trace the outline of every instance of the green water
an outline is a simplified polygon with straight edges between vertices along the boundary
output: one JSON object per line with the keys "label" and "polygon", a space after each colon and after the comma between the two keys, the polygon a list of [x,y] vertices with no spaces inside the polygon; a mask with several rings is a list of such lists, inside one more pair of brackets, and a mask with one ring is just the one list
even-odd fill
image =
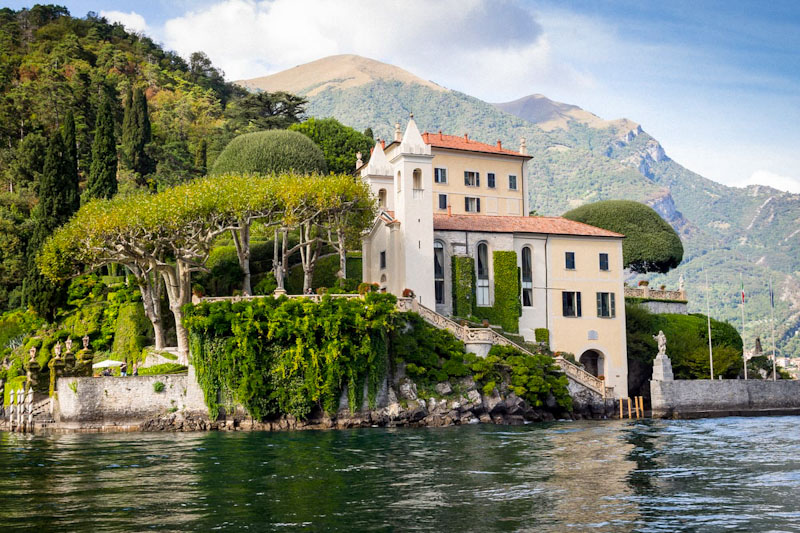
{"label": "green water", "polygon": [[290,531],[294,530],[401,531],[800,531],[800,416],[682,421],[567,422],[519,427],[483,426],[419,429],[275,433],[133,434],[32,436],[0,433],[0,532],[24,529],[43,531]]}

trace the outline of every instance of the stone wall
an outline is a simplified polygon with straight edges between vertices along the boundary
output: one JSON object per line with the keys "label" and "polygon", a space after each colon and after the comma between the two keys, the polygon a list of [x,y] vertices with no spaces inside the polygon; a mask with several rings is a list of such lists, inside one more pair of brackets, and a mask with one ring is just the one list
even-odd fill
{"label": "stone wall", "polygon": [[708,416],[724,416],[766,414],[781,414],[800,413],[800,381],[790,380],[771,381],[767,380],[686,380],[662,381],[652,380],[650,384],[651,390],[652,416],[659,418],[688,418]]}
{"label": "stone wall", "polygon": [[[190,374],[141,376],[131,377],[103,377],[59,378],[57,384],[57,399],[54,410],[54,415],[57,422],[83,424],[90,423],[107,425],[120,424],[130,425],[174,411],[207,415],[207,409],[204,402],[202,392],[196,383],[193,368],[190,367]],[[154,385],[157,381],[164,384],[163,392],[155,392]]]}
{"label": "stone wall", "polygon": [[656,314],[688,314],[687,306],[687,302],[677,302],[657,301],[652,300],[641,302],[639,305],[649,310],[649,312]]}

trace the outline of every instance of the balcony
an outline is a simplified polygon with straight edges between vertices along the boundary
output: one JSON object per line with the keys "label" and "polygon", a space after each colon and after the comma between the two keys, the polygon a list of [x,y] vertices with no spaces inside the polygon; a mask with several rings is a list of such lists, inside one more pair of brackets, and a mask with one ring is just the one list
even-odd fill
{"label": "balcony", "polygon": [[423,199],[424,197],[424,189],[420,189],[414,188],[412,191],[412,195],[413,199]]}

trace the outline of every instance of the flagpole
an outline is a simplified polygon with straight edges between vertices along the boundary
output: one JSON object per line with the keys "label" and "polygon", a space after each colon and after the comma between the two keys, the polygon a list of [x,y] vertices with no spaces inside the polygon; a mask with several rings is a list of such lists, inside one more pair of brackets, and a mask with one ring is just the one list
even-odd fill
{"label": "flagpole", "polygon": [[708,280],[708,275],[706,267],[704,266],[705,275],[706,281],[706,292],[707,314],[708,340],[709,353],[710,367],[710,380],[714,380],[713,357],[711,330],[710,307],[709,287]]}
{"label": "flagpole", "polygon": [[743,280],[742,275],[740,272],[741,296],[741,303],[742,325],[742,330],[743,352],[744,375],[744,379],[747,380],[748,378],[747,368],[745,332],[745,311],[744,307],[745,303],[745,295],[743,285]]}
{"label": "flagpole", "polygon": [[775,338],[774,313],[774,295],[772,285],[772,280],[770,276],[769,283],[770,302],[771,308],[771,329],[772,341],[773,363],[773,381],[776,381],[776,362],[777,356]]}

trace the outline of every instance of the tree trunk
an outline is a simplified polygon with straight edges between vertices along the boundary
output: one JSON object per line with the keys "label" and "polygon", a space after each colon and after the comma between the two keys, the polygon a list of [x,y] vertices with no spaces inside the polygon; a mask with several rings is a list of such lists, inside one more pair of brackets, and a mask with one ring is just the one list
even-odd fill
{"label": "tree trunk", "polygon": [[[280,267],[282,271],[281,274],[283,278],[284,283],[284,287],[286,287],[286,283],[288,268],[288,259],[289,255],[288,246],[288,231],[285,227],[282,230],[282,261]],[[276,271],[276,282],[277,280],[277,269]]]}
{"label": "tree trunk", "polygon": [[164,348],[165,336],[160,301],[161,297],[162,281],[157,274],[147,273],[137,277],[139,287],[142,298],[145,314],[153,325],[155,348],[159,350]]}
{"label": "tree trunk", "polygon": [[178,259],[174,266],[162,267],[161,272],[166,286],[170,309],[173,314],[175,321],[178,353],[180,364],[189,365],[189,356],[188,333],[182,321],[183,318],[182,307],[191,301],[191,275],[188,265],[182,260]]}
{"label": "tree trunk", "polygon": [[250,223],[243,220],[239,222],[239,229],[231,231],[240,267],[243,273],[242,294],[248,296],[252,294],[251,281],[250,260]]}
{"label": "tree trunk", "polygon": [[340,267],[338,275],[340,279],[347,279],[346,252],[346,247],[344,231],[340,228],[341,229],[337,229],[337,235],[339,258]]}

